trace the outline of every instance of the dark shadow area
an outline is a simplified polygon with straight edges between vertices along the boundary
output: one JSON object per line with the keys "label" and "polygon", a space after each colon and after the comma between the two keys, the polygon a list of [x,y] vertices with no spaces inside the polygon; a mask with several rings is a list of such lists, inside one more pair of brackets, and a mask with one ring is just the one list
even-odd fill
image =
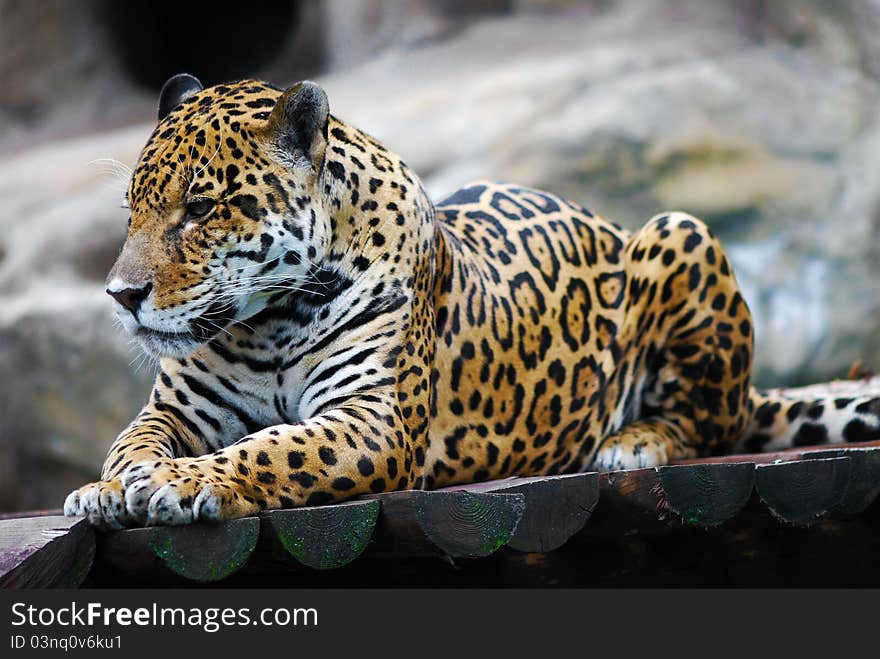
{"label": "dark shadow area", "polygon": [[[302,17],[302,5],[293,1],[253,0],[245,3],[234,0],[194,0],[190,3],[171,0],[155,0],[151,2],[117,2],[106,0],[100,6],[101,19],[106,22],[113,46],[125,70],[135,83],[146,88],[156,90],[173,74],[183,71],[194,73],[206,85],[251,76],[270,65],[296,36],[298,24]],[[321,68],[323,49],[312,44],[303,44],[308,47],[296,48],[296,68],[305,71],[315,71]]]}

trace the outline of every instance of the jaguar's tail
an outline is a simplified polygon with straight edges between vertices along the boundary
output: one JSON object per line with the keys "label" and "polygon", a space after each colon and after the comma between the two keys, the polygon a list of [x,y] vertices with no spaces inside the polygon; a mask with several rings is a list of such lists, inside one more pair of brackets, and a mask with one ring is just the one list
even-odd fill
{"label": "jaguar's tail", "polygon": [[752,453],[779,450],[794,447],[880,440],[880,376],[856,380],[840,380],[803,387],[761,391],[753,388],[751,394],[754,411],[751,421],[737,445],[737,452]]}

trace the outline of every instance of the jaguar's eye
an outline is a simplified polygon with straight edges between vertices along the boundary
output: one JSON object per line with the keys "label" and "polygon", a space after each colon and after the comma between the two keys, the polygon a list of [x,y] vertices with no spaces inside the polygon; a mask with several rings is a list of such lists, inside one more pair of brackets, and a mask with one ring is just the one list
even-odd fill
{"label": "jaguar's eye", "polygon": [[204,217],[211,212],[215,205],[214,200],[206,198],[200,198],[190,201],[186,206],[186,213],[188,218],[196,219]]}

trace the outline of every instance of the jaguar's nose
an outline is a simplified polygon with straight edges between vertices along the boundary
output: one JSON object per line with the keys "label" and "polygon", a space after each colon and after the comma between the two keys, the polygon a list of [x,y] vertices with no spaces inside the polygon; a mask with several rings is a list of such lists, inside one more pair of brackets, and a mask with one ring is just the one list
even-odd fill
{"label": "jaguar's nose", "polygon": [[111,287],[106,288],[106,292],[120,304],[137,318],[138,312],[142,303],[149,294],[153,287],[152,283],[148,283],[139,288],[127,287],[115,290]]}

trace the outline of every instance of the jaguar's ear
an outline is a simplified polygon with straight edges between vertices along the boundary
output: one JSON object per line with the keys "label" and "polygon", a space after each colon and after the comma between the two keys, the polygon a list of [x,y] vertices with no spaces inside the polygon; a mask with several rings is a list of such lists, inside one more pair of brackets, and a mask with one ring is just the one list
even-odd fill
{"label": "jaguar's ear", "polygon": [[185,73],[180,73],[169,78],[164,84],[160,92],[158,111],[158,118],[161,122],[175,107],[197,92],[201,91],[203,87],[200,81],[192,75]]}
{"label": "jaguar's ear", "polygon": [[267,126],[278,148],[291,159],[294,164],[307,164],[318,171],[322,165],[327,142],[329,107],[326,92],[317,84],[310,81],[303,81],[286,90],[278,100],[270,116]]}

